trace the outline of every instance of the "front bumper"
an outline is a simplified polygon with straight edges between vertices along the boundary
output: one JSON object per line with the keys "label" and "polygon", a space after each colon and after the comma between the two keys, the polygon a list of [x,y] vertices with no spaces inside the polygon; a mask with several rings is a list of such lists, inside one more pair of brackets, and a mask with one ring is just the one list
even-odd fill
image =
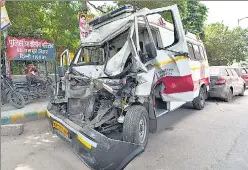
{"label": "front bumper", "polygon": [[[77,156],[91,169],[98,170],[119,170],[123,169],[137,156],[145,150],[142,146],[122,141],[111,139],[89,127],[82,128],[75,124],[67,118],[60,116],[55,115],[47,111],[50,123],[55,133],[61,138],[69,142]],[[54,122],[56,122],[63,126],[64,130],[60,131],[54,126]]]}

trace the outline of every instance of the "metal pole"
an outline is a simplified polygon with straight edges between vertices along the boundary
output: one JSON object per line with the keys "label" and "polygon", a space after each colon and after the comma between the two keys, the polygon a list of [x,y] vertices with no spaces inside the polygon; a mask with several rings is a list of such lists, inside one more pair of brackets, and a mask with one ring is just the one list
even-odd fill
{"label": "metal pole", "polygon": [[56,63],[56,59],[52,62],[54,63],[54,67],[55,81],[55,90],[56,88],[55,92],[55,96],[57,96],[57,76]]}
{"label": "metal pole", "polygon": [[4,38],[4,46],[5,44],[4,48],[4,52],[5,62],[5,66],[6,76],[11,77],[10,72],[10,66],[9,68],[10,64],[7,55],[7,39],[6,41],[8,34],[8,30],[7,29],[3,32]]}
{"label": "metal pole", "polygon": [[245,17],[238,19],[238,27],[240,22],[240,21],[246,19],[248,19],[248,17]]}
{"label": "metal pole", "polygon": [[45,63],[45,76],[48,77],[49,75],[48,74],[47,65],[47,61],[45,61],[44,65]]}
{"label": "metal pole", "polygon": [[84,0],[82,11],[86,14],[87,14],[87,9],[88,11],[87,6],[87,2],[88,1]]}
{"label": "metal pole", "polygon": [[[0,106],[1,104],[0,109],[0,116],[1,114],[2,100],[2,96],[1,95],[3,94],[0,93],[0,99],[1,97]],[[0,45],[0,61],[2,61],[2,51],[1,50],[2,46]],[[1,12],[1,5],[0,7],[0,21],[1,19],[2,21]],[[2,81],[1,83],[2,79],[1,77],[0,84],[0,88],[1,90],[1,85]],[[0,73],[0,77],[2,76],[2,72],[1,74],[2,70],[1,69]],[[0,22],[0,29],[1,27],[1,21]],[[1,36],[1,30],[0,32],[0,38]],[[1,45],[1,37],[0,39],[0,43]]]}

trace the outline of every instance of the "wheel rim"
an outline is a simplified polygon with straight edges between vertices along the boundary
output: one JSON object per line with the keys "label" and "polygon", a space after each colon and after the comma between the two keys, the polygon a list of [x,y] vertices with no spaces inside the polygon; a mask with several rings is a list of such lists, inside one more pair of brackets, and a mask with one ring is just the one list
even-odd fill
{"label": "wheel rim", "polygon": [[139,124],[139,133],[140,143],[144,143],[146,136],[147,131],[146,126],[147,128],[147,123],[145,118],[142,114]]}
{"label": "wheel rim", "polygon": [[21,105],[22,104],[22,100],[18,94],[14,92],[10,94],[12,95],[11,96],[10,100],[14,103]]}

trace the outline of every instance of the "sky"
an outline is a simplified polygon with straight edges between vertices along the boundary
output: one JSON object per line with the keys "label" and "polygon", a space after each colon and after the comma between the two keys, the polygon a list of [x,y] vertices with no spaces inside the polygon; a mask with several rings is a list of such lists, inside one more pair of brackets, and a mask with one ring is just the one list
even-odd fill
{"label": "sky", "polygon": [[[207,22],[205,23],[223,22],[223,23],[231,28],[238,26],[238,19],[246,17],[248,17],[248,1],[204,1],[200,1],[207,6],[208,10],[208,15]],[[243,28],[248,28],[248,18],[241,21],[240,22],[240,26]]]}
{"label": "sky", "polygon": [[[208,17],[206,23],[207,24],[218,22],[223,22],[225,25],[230,27],[231,28],[238,26],[238,19],[246,17],[248,17],[248,1],[200,1],[207,6],[208,10]],[[114,2],[110,1],[90,1],[95,5],[103,5],[104,3],[108,4],[112,4]],[[240,26],[243,28],[248,28],[248,19],[243,19],[245,20],[240,21]]]}

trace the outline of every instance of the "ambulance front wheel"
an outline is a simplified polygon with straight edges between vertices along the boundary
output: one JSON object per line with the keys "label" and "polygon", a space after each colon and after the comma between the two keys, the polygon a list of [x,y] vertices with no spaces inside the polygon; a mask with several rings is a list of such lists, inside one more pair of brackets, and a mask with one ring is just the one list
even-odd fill
{"label": "ambulance front wheel", "polygon": [[134,105],[136,106],[133,106],[127,111],[124,119],[123,128],[123,139],[124,141],[133,143],[144,146],[145,147],[148,141],[149,131],[149,120],[148,113],[145,107],[138,105]]}
{"label": "ambulance front wheel", "polygon": [[193,100],[193,107],[197,110],[202,110],[204,108],[206,97],[207,93],[206,95],[206,88],[202,87],[200,87],[199,95]]}

